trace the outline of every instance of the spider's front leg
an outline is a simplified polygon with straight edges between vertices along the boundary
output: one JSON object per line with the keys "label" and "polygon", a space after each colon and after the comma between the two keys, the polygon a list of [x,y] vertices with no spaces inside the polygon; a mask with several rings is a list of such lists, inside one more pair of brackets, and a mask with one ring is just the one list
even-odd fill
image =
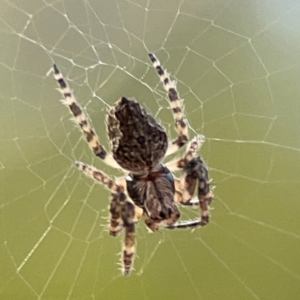
{"label": "spider's front leg", "polygon": [[153,53],[149,53],[149,56],[152,63],[157,72],[164,87],[168,94],[169,99],[170,103],[172,109],[175,122],[175,126],[178,133],[178,138],[170,143],[167,151],[166,156],[167,156],[177,151],[182,147],[188,142],[188,129],[185,118],[182,105],[182,99],[180,99],[179,94],[176,87],[176,82],[170,79],[168,72],[164,69],[158,59]]}
{"label": "spider's front leg", "polygon": [[114,159],[111,154],[107,153],[105,149],[100,143],[98,136],[94,130],[87,121],[87,117],[80,106],[77,102],[69,87],[68,86],[66,81],[55,64],[53,65],[54,76],[57,81],[61,91],[65,99],[65,103],[69,108],[74,117],[77,124],[78,124],[82,131],[90,148],[91,148],[95,155],[101,159],[107,164],[115,168],[121,168],[118,164]]}

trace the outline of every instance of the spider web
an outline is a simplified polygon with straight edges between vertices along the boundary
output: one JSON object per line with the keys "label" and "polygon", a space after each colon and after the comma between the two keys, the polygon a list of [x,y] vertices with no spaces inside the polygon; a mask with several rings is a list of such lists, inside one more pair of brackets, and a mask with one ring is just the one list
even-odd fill
{"label": "spider web", "polygon": [[[300,137],[300,58],[300,7],[297,1],[255,0],[107,1],[86,0],[82,1],[27,1],[7,0],[0,3],[0,32],[1,36],[0,59],[0,197],[0,299],[208,299],[299,299],[300,291],[299,231]],[[104,120],[107,108],[123,95],[139,101],[160,120],[174,138],[173,119],[165,93],[147,56],[148,51],[154,52],[177,81],[189,123],[191,137],[199,132],[207,137],[201,153],[210,168],[210,174],[216,186],[211,223],[204,229],[148,233],[141,221],[137,228],[137,256],[131,277],[122,277],[118,268],[122,238],[111,238],[107,232],[109,192],[81,174],[73,166],[73,160],[80,160],[102,169],[111,176],[122,176],[117,170],[112,170],[94,157],[70,118],[70,112],[59,101],[56,82],[47,72],[55,61],[74,91],[78,101],[88,114],[104,145],[108,148]],[[198,216],[197,209],[182,209],[182,220]]]}

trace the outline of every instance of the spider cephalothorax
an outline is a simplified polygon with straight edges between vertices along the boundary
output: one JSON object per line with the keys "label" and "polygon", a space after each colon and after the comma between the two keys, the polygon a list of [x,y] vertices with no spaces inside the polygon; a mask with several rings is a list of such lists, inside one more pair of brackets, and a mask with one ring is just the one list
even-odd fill
{"label": "spider cephalothorax", "polygon": [[[75,165],[86,174],[104,185],[112,191],[112,198],[110,204],[110,235],[117,236],[124,228],[125,232],[125,240],[122,253],[123,267],[123,274],[128,275],[132,268],[135,250],[135,224],[142,217],[149,229],[155,231],[162,227],[171,229],[204,226],[209,222],[209,206],[213,198],[210,186],[207,166],[196,152],[204,141],[204,137],[200,135],[191,140],[183,157],[164,164],[163,161],[165,157],[175,152],[188,142],[188,131],[181,104],[175,83],[171,81],[168,74],[163,69],[154,54],[148,54],[168,94],[175,121],[178,137],[173,142],[168,142],[168,137],[165,130],[138,102],[122,97],[109,111],[107,121],[107,128],[112,154],[108,153],[100,143],[97,135],[88,123],[85,115],[73,96],[62,75],[54,64],[54,75],[60,86],[66,102],[83,132],[90,147],[96,155],[109,165],[123,170],[126,176],[117,181],[111,179],[101,171],[81,162],[76,162]],[[178,221],[180,214],[178,205],[200,205],[201,217],[194,220]],[[174,177],[172,172],[178,170],[182,171],[179,179]],[[198,185],[197,200],[192,198]]]}

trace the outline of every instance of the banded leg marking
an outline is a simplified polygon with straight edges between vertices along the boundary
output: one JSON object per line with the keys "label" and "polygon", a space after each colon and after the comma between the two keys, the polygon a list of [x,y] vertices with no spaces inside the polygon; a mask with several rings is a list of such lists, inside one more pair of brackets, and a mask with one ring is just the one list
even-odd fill
{"label": "banded leg marking", "polygon": [[163,69],[160,62],[154,54],[150,53],[149,52],[149,56],[152,62],[155,69],[160,77],[160,79],[163,84],[165,89],[168,93],[169,98],[175,121],[175,125],[178,131],[179,137],[169,145],[169,150],[168,148],[167,156],[175,152],[180,148],[185,145],[188,141],[188,130],[181,104],[181,101],[177,90],[175,81],[171,80],[167,71]]}
{"label": "banded leg marking", "polygon": [[166,167],[172,172],[176,171],[185,167],[190,160],[194,158],[197,154],[197,152],[201,147],[204,143],[205,139],[204,135],[196,135],[190,142],[186,152],[183,158],[179,159],[175,159],[166,163]]}
{"label": "banded leg marking", "polygon": [[125,237],[122,256],[123,268],[123,275],[129,275],[131,270],[134,259],[135,249],[135,222],[137,222],[141,215],[142,211],[135,209],[135,205],[130,201],[127,198],[122,185],[118,185],[117,183],[102,172],[91,166],[85,164],[81,162],[76,162],[75,165],[88,176],[101,183],[107,187],[113,192],[112,197],[110,204],[110,215],[111,213],[110,226],[109,231],[110,235],[115,236],[119,235],[123,228],[125,229]]}
{"label": "banded leg marking", "polygon": [[111,166],[116,168],[120,168],[120,167],[110,154],[107,153],[104,147],[100,144],[98,136],[88,123],[86,116],[76,101],[76,100],[62,75],[55,64],[54,64],[53,68],[54,72],[54,76],[58,83],[60,87],[62,93],[65,99],[66,104],[68,105],[74,117],[76,122],[82,130],[90,147],[93,151],[95,155],[103,160],[107,164]]}
{"label": "banded leg marking", "polygon": [[116,193],[124,192],[124,188],[122,185],[118,185],[115,181],[109,178],[106,174],[99,170],[89,165],[77,161],[76,163],[75,161],[75,166],[80,170],[87,176],[94,179],[102,184],[112,191]]}

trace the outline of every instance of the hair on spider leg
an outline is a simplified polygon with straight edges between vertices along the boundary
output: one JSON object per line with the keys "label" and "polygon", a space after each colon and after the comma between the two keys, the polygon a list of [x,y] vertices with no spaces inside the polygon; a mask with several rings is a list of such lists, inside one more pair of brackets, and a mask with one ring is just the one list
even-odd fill
{"label": "hair on spider leg", "polygon": [[199,227],[203,227],[203,225],[200,225],[202,221],[202,219],[200,218],[194,218],[196,219],[191,219],[179,221],[173,224],[174,225],[160,224],[161,229],[162,228],[167,229],[172,229],[170,230],[177,229],[190,229],[193,231]]}
{"label": "hair on spider leg", "polygon": [[198,150],[199,150],[204,143],[205,141],[205,136],[202,134],[198,134],[196,135],[191,139],[190,143],[197,142],[199,143]]}
{"label": "hair on spider leg", "polygon": [[[100,227],[104,227],[107,232],[109,231],[108,226],[107,228],[107,224],[99,224]],[[102,216],[101,215],[101,219],[107,221],[108,224],[109,222],[109,217],[107,216],[108,217]]]}
{"label": "hair on spider leg", "polygon": [[[50,74],[54,73],[54,69],[53,66],[47,71],[46,76],[47,78]],[[51,65],[56,65],[54,63]]]}
{"label": "hair on spider leg", "polygon": [[199,199],[196,197],[191,198],[187,203],[186,201],[185,206],[194,208],[198,208],[199,204]]}
{"label": "hair on spider leg", "polygon": [[124,255],[123,251],[119,253],[117,253],[117,256],[120,256],[119,261],[120,262],[116,262],[117,268],[117,270],[121,271],[121,275],[122,274],[126,276],[129,276],[132,272],[137,270],[134,268],[133,262],[139,257],[135,255],[134,254],[134,259],[132,261],[131,269],[126,271],[126,267],[124,265]]}
{"label": "hair on spider leg", "polygon": [[[60,102],[60,103],[65,106],[69,106],[68,105],[65,99],[62,99],[58,101]],[[71,119],[71,118],[70,117],[70,119]]]}

